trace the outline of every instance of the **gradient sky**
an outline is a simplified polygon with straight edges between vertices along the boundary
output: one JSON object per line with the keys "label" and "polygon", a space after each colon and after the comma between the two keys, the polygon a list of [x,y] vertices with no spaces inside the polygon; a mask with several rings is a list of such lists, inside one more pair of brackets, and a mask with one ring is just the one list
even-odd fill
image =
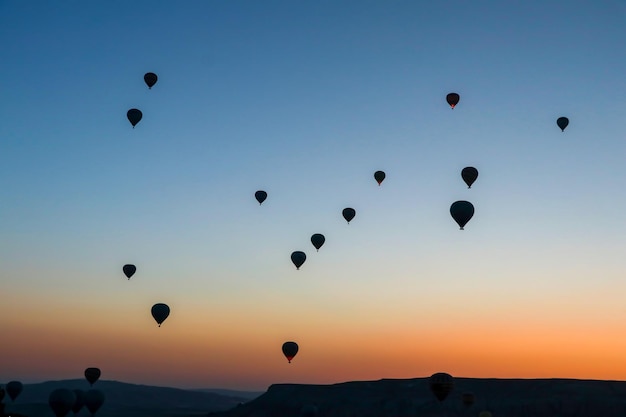
{"label": "gradient sky", "polygon": [[[0,2],[0,380],[36,381],[81,377],[85,367],[100,366],[103,379],[168,386],[264,389],[272,383],[334,383],[348,380],[421,377],[440,371],[464,377],[558,377],[626,380],[626,134],[626,7],[623,1],[346,1],[158,1],[56,2],[15,0]],[[451,202],[471,200],[477,213],[462,232],[449,215]],[[150,306],[165,301],[173,312],[160,329],[151,318]],[[301,350],[290,365],[279,350],[285,340],[298,341]],[[481,176],[469,190],[459,176],[464,166],[477,166]],[[307,262],[298,272],[288,258],[295,249],[307,252]],[[132,130],[125,113],[133,107],[143,110],[143,120]],[[317,254],[309,240],[312,233],[324,233],[327,242]],[[125,263],[137,264],[137,274],[128,282],[120,270]],[[149,91],[142,78],[149,70],[158,74],[158,84]],[[355,207],[357,216],[348,226],[340,214],[344,207]],[[454,90],[462,98],[452,111],[444,97]],[[253,197],[258,188],[270,195],[261,207]],[[375,170],[384,170],[388,176],[379,188],[373,177]],[[570,118],[564,133],[554,123],[560,115]]]}

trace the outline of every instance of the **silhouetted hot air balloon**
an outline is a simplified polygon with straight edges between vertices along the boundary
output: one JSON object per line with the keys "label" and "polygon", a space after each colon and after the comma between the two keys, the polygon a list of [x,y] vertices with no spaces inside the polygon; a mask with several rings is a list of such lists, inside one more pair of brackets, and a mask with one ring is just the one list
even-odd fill
{"label": "silhouetted hot air balloon", "polygon": [[303,406],[300,413],[301,417],[316,417],[318,413],[318,408],[314,405],[308,404]]}
{"label": "silhouetted hot air balloon", "polygon": [[104,392],[95,389],[91,389],[85,393],[84,404],[91,414],[93,416],[103,404],[105,400]]}
{"label": "silhouetted hot air balloon", "polygon": [[295,357],[299,349],[298,344],[292,341],[286,341],[282,346],[282,351],[285,356],[288,360],[289,363],[291,363],[291,360]]}
{"label": "silhouetted hot air balloon", "polygon": [[569,119],[566,117],[559,117],[556,122],[559,128],[561,128],[562,132],[567,127],[569,123]]}
{"label": "silhouetted hot air balloon", "polygon": [[468,188],[471,188],[471,186],[476,180],[478,176],[478,171],[476,168],[472,167],[465,167],[464,169],[463,167],[461,174],[462,178],[464,181],[468,186]]}
{"label": "silhouetted hot air balloon", "polygon": [[72,407],[72,410],[74,414],[78,414],[83,407],[85,402],[85,391],[77,389],[74,389],[73,391],[75,395],[76,399]]}
{"label": "silhouetted hot air balloon", "polygon": [[136,270],[136,266],[132,264],[127,264],[123,266],[123,271],[126,277],[129,279],[135,274]]}
{"label": "silhouetted hot air balloon", "polygon": [[150,89],[155,85],[158,79],[157,75],[155,73],[149,72],[144,75],[144,80],[147,85],[149,88]]}
{"label": "silhouetted hot air balloon", "polygon": [[127,113],[127,117],[129,121],[133,127],[133,129],[142,118],[142,113],[140,110],[136,109],[129,109]]}
{"label": "silhouetted hot air balloon", "polygon": [[6,392],[12,401],[14,401],[19,395],[22,391],[23,387],[22,383],[19,381],[11,381],[6,384]]}
{"label": "silhouetted hot air balloon", "polygon": [[450,214],[460,227],[461,230],[464,230],[464,227],[467,223],[474,215],[474,206],[470,202],[466,201],[456,201],[451,205],[450,210]]}
{"label": "silhouetted hot air balloon", "polygon": [[446,373],[434,373],[429,379],[430,388],[433,393],[437,399],[441,402],[445,400],[448,395],[452,390],[454,386],[454,381],[452,376]]}
{"label": "silhouetted hot air balloon", "polygon": [[291,260],[298,270],[302,266],[306,259],[306,255],[304,252],[300,251],[293,251],[291,255]]}
{"label": "silhouetted hot air balloon", "polygon": [[352,208],[345,208],[344,210],[343,208],[342,214],[344,218],[348,223],[354,218],[356,213],[354,209]]}
{"label": "silhouetted hot air balloon", "polygon": [[56,389],[50,393],[48,401],[49,405],[57,417],[64,417],[68,414],[76,400],[75,393],[71,390],[63,388],[59,388],[61,389]]}
{"label": "silhouetted hot air balloon", "polygon": [[446,96],[446,100],[452,109],[457,105],[460,99],[460,98],[459,94],[455,93],[450,93]]}
{"label": "silhouetted hot air balloon", "polygon": [[[2,403],[3,400],[5,395],[5,391],[1,386],[0,389],[0,403]],[[0,415],[3,411],[2,404],[0,404]]]}
{"label": "silhouetted hot air balloon", "polygon": [[265,201],[267,197],[267,193],[264,191],[262,190],[260,190],[255,192],[255,197],[257,201],[258,201],[260,205]]}
{"label": "silhouetted hot air balloon", "polygon": [[386,176],[385,172],[381,171],[377,171],[374,173],[374,177],[378,184],[380,186]]}
{"label": "silhouetted hot air balloon", "polygon": [[475,400],[475,396],[473,393],[469,392],[466,392],[462,394],[462,401],[463,405],[469,408],[470,407],[474,404]]}
{"label": "silhouetted hot air balloon", "polygon": [[316,233],[318,234],[313,234],[311,237],[311,241],[313,245],[316,249],[318,251],[325,242],[325,238],[323,234]]}
{"label": "silhouetted hot air balloon", "polygon": [[169,306],[163,303],[158,303],[153,305],[151,309],[151,313],[153,317],[158,324],[158,327],[161,327],[161,324],[166,320],[170,313],[170,309]]}
{"label": "silhouetted hot air balloon", "polygon": [[91,367],[90,368],[86,368],[84,372],[84,375],[86,379],[90,384],[91,386],[98,380],[101,375],[101,371],[99,368]]}

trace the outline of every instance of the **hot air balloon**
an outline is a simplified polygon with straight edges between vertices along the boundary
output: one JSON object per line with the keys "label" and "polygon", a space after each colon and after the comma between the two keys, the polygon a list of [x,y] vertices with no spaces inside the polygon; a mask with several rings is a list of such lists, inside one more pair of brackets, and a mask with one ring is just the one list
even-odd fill
{"label": "hot air balloon", "polygon": [[323,234],[316,233],[311,236],[311,241],[313,245],[316,249],[318,251],[325,242],[325,238]]}
{"label": "hot air balloon", "polygon": [[446,373],[436,373],[431,376],[429,380],[430,388],[433,393],[437,399],[441,402],[445,400],[448,395],[452,390],[454,386],[454,381],[452,376]]}
{"label": "hot air balloon", "polygon": [[6,392],[12,401],[14,401],[19,395],[22,391],[23,387],[22,383],[18,381],[11,381],[6,384]]}
{"label": "hot air balloon", "polygon": [[129,109],[127,113],[127,118],[134,128],[137,124],[142,118],[142,113],[140,110],[136,109]]}
{"label": "hot air balloon", "polygon": [[49,405],[57,417],[64,417],[68,414],[76,400],[75,393],[71,390],[63,388],[59,388],[61,389],[56,389],[50,393],[48,401]]}
{"label": "hot air balloon", "polygon": [[306,259],[306,255],[304,252],[300,251],[293,251],[291,255],[291,259],[293,263],[299,271],[300,266],[302,266]]}
{"label": "hot air balloon", "polygon": [[158,327],[161,327],[161,325],[166,319],[170,315],[170,310],[169,306],[163,303],[158,303],[153,305],[151,309],[151,313],[153,317],[158,324]]}
{"label": "hot air balloon", "polygon": [[318,408],[314,405],[308,404],[303,406],[300,413],[302,417],[316,417],[318,413]]}
{"label": "hot air balloon", "polygon": [[457,105],[460,99],[460,98],[459,94],[455,93],[450,93],[446,96],[446,100],[452,109]]}
{"label": "hot air balloon", "polygon": [[568,126],[569,122],[568,118],[566,117],[559,117],[556,122],[559,128],[561,128],[562,132]]}
{"label": "hot air balloon", "polygon": [[155,85],[158,79],[157,75],[155,73],[149,72],[144,75],[144,80],[147,85],[149,88],[150,89]]}
{"label": "hot air balloon", "polygon": [[255,197],[257,201],[258,201],[260,205],[265,201],[267,197],[267,193],[264,191],[262,190],[260,190],[255,192]]}
{"label": "hot air balloon", "polygon": [[282,346],[282,351],[285,356],[288,360],[289,363],[291,363],[291,360],[295,357],[297,353],[299,348],[296,342],[290,341],[286,341]]}
{"label": "hot air balloon", "polygon": [[470,202],[466,201],[456,201],[451,205],[450,210],[450,214],[460,227],[461,230],[464,230],[464,227],[467,223],[473,216],[474,212],[474,206]]}
{"label": "hot air balloon", "polygon": [[377,171],[374,173],[374,177],[378,184],[380,186],[386,176],[385,172],[381,171]]}
{"label": "hot air balloon", "polygon": [[354,209],[352,208],[345,208],[344,210],[343,208],[342,214],[344,218],[348,223],[354,218],[356,213]]}
{"label": "hot air balloon", "polygon": [[462,401],[463,405],[467,407],[471,407],[474,404],[475,400],[475,396],[473,393],[469,392],[466,392],[462,394]]}
{"label": "hot air balloon", "polygon": [[101,372],[99,368],[91,367],[90,368],[86,368],[84,372],[84,375],[86,379],[90,384],[91,386],[98,380],[101,375]]}
{"label": "hot air balloon", "polygon": [[93,416],[104,403],[105,397],[102,391],[94,389],[91,389],[85,393],[84,403],[85,407],[89,410],[92,416]]}
{"label": "hot air balloon", "polygon": [[461,174],[462,178],[464,181],[468,186],[468,188],[471,188],[471,186],[476,180],[478,176],[478,171],[476,168],[472,167],[465,167],[464,169],[463,167]]}
{"label": "hot air balloon", "polygon": [[76,399],[72,407],[72,410],[74,414],[78,414],[83,407],[85,402],[85,391],[77,389],[73,390],[73,391],[75,395]]}
{"label": "hot air balloon", "polygon": [[0,388],[0,414],[1,416],[3,412],[3,408],[4,404],[2,404],[2,402],[4,398],[5,394],[5,390],[1,387]]}
{"label": "hot air balloon", "polygon": [[128,279],[129,279],[135,274],[136,270],[136,266],[132,264],[127,264],[123,266],[123,272]]}

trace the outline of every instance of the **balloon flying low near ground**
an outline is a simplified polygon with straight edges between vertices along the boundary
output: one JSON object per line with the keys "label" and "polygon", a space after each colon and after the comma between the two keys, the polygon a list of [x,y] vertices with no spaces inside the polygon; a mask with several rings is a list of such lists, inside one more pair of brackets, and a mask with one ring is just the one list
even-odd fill
{"label": "balloon flying low near ground", "polygon": [[86,395],[85,391],[78,389],[74,389],[73,391],[76,397],[76,399],[72,407],[72,412],[75,414],[79,413],[80,411],[83,407],[85,403],[85,395]]}
{"label": "balloon flying low near ground", "polygon": [[292,362],[291,361],[296,355],[298,353],[299,347],[297,343],[292,341],[286,341],[282,346],[282,351],[290,364]]}
{"label": "balloon flying low near ground", "polygon": [[69,412],[72,408],[76,400],[76,394],[71,390],[63,388],[59,388],[61,389],[56,389],[50,393],[48,400],[49,406],[53,411],[56,417],[65,417]]}
{"label": "balloon flying low near ground", "polygon": [[454,386],[454,380],[452,376],[446,373],[434,373],[429,379],[429,385],[430,389],[438,400],[441,402],[445,400],[448,396],[452,390]]}
{"label": "balloon flying low near ground", "polygon": [[101,375],[101,371],[99,368],[91,367],[90,368],[86,368],[84,372],[84,376],[91,386],[99,379]]}
{"label": "balloon flying low near ground", "polygon": [[96,413],[104,403],[105,399],[104,393],[101,390],[91,389],[85,393],[84,402],[84,406],[88,409],[92,416],[96,414]]}
{"label": "balloon flying low near ground", "polygon": [[19,395],[22,391],[23,387],[22,383],[19,381],[12,381],[8,382],[5,388],[6,388],[6,392],[11,400],[14,401]]}

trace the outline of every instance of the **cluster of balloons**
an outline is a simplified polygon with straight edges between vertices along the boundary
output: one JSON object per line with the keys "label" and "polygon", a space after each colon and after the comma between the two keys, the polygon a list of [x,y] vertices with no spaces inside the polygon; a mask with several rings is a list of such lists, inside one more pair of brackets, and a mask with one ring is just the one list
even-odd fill
{"label": "cluster of balloons", "polygon": [[[157,303],[152,306],[151,310],[151,314],[154,319],[160,328],[161,325],[170,314],[170,309],[168,305],[163,303]],[[126,264],[121,268],[124,274],[128,280],[136,273],[137,269],[134,264]]]}
{"label": "cluster of balloons", "polygon": [[[127,118],[131,124],[133,128],[141,121],[142,117],[142,113],[139,109],[133,108],[127,111]],[[144,75],[144,81],[150,90],[156,83],[158,79],[157,75],[155,73],[149,72]]]}

